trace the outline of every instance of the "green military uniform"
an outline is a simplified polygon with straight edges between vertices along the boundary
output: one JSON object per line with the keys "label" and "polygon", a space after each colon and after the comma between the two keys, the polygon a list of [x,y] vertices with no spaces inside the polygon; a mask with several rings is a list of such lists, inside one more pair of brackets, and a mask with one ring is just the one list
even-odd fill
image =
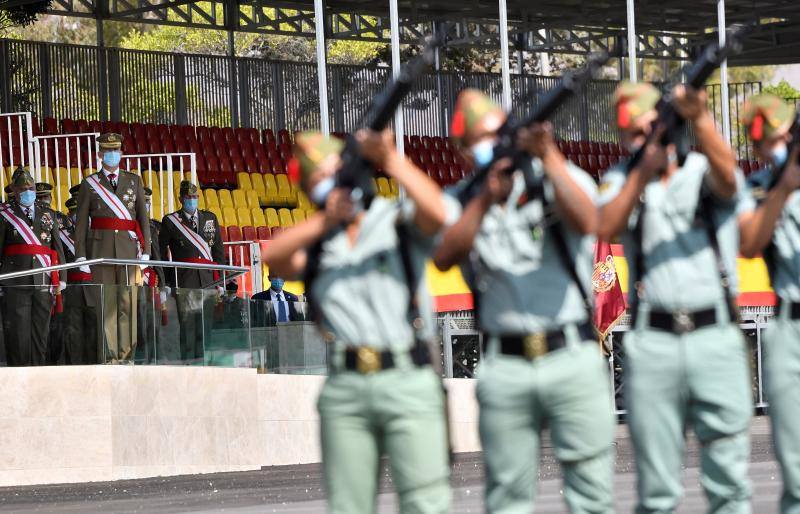
{"label": "green military uniform", "polygon": [[[213,320],[213,305],[216,301],[216,297],[208,292],[204,293],[200,290],[211,285],[221,275],[210,270],[180,268],[167,270],[165,274],[166,283],[172,288],[176,288],[175,294],[180,326],[180,343],[182,360],[188,362],[204,359],[204,331],[209,331]],[[225,264],[225,258],[219,223],[215,215],[209,211],[197,209],[193,215],[181,210],[164,217],[159,235],[160,247],[161,251],[170,253],[172,262],[199,262]],[[207,258],[181,229],[197,234],[208,247],[211,259]],[[197,194],[197,186],[184,180],[180,186],[180,197]]]}
{"label": "green military uniform", "polygon": [[[776,315],[762,335],[764,377],[776,455],[782,469],[783,487],[781,514],[800,514],[800,397],[797,393],[796,386],[800,373],[800,305],[800,192],[795,191],[788,197],[776,224],[770,245],[763,255],[768,264],[774,290],[779,299]],[[744,108],[743,121],[753,139],[759,142],[762,138],[785,133],[794,118],[794,108],[775,96],[765,94],[752,98]],[[753,199],[759,202],[764,200],[774,172],[771,166],[750,175],[748,182]]]}
{"label": "green military uniform", "polygon": [[[450,503],[447,434],[444,412],[445,402],[440,379],[431,367],[411,355],[423,345],[415,345],[415,333],[409,318],[409,287],[405,279],[398,243],[397,223],[406,228],[409,260],[420,278],[433,241],[419,233],[411,220],[413,205],[376,198],[363,216],[356,241],[353,245],[343,229],[338,229],[325,238],[320,247],[316,277],[308,293],[314,300],[320,327],[332,345],[330,374],[318,399],[321,427],[323,466],[330,513],[335,514],[365,514],[374,512],[379,482],[380,457],[388,455],[401,513],[448,513]],[[319,162],[340,150],[340,143],[317,134],[302,134],[296,140],[296,156],[305,174],[313,172]],[[422,318],[422,338],[434,335],[430,300],[423,281],[413,284]],[[391,356],[393,367],[383,366]]]}
{"label": "green military uniform", "polygon": [[[641,206],[634,209],[622,238],[630,269],[631,304],[635,304],[635,283],[640,282],[639,307],[635,325],[625,338],[625,395],[638,472],[639,513],[674,512],[682,492],[682,463],[685,447],[684,429],[690,425],[701,444],[701,481],[709,501],[709,512],[749,513],[750,488],[747,475],[749,451],[749,425],[753,408],[750,388],[749,351],[742,334],[731,314],[707,231],[707,219],[697,218],[701,189],[708,180],[710,168],[707,158],[700,153],[689,153],[683,166],[665,182],[657,179],[646,186],[643,194],[644,212],[641,228],[641,250],[635,233]],[[742,203],[742,188],[735,198],[725,201],[712,196],[712,209],[721,256],[730,278],[730,289],[735,295],[738,240],[736,214]],[[616,197],[626,180],[624,164],[605,172],[600,189],[600,205],[606,204]],[[642,255],[644,277],[636,276],[636,255]],[[652,100],[641,112],[649,110],[655,104]]]}
{"label": "green military uniform", "polygon": [[[67,364],[95,364],[102,361],[102,353],[98,343],[98,335],[102,330],[97,310],[100,300],[100,285],[92,285],[92,275],[73,268],[67,274],[68,285],[63,294],[64,298],[64,359]],[[75,224],[71,223],[65,228],[60,230],[60,236],[64,250],[66,262],[75,262],[74,245]],[[77,210],[77,200],[74,196],[67,200],[66,205],[69,211],[69,220]]]}
{"label": "green military uniform", "polygon": [[[136,259],[140,256],[149,259],[151,238],[142,181],[138,175],[117,168],[107,169],[104,164],[103,169],[85,179],[80,186],[75,236],[76,260],[99,258]],[[102,297],[103,328],[105,356],[104,361],[117,362],[130,361],[133,357],[137,331],[136,286],[140,284],[141,274],[138,266],[99,265],[91,270],[93,282],[104,285]],[[97,139],[101,151],[119,151],[122,144],[122,136],[115,134],[104,134]],[[118,212],[108,205],[110,201],[120,203],[122,212]]]}
{"label": "green military uniform", "polygon": [[[158,331],[156,327],[156,319],[162,319],[162,309],[167,308],[162,303],[161,298],[167,296],[159,293],[161,287],[166,285],[163,267],[149,267],[143,271],[143,281],[146,294],[140,294],[138,303],[139,313],[137,354],[136,361],[150,363],[155,362],[157,355],[156,346],[157,348]],[[161,223],[150,218],[151,248],[151,260],[158,261],[163,259],[160,249],[159,239]],[[147,204],[150,205],[152,190],[145,186],[144,191]]]}
{"label": "green military uniform", "polygon": [[[552,239],[547,234],[535,235],[534,228],[543,223],[545,214],[540,202],[533,201],[517,205],[525,189],[523,176],[516,174],[512,192],[505,205],[493,205],[486,214],[475,239],[473,252],[474,292],[477,298],[479,322],[489,341],[486,355],[478,370],[477,396],[480,407],[480,436],[486,464],[486,504],[488,513],[529,513],[533,505],[541,430],[548,426],[564,475],[564,495],[571,512],[612,512],[613,418],[607,366],[602,357],[579,290],[561,262]],[[560,330],[565,332],[567,347],[535,357],[511,355],[501,352],[501,338],[552,333]],[[593,239],[570,231],[564,223],[564,233],[586,291],[591,289]],[[570,165],[570,175],[593,199],[596,195],[596,188],[591,178],[580,169]],[[541,172],[541,161],[536,160],[536,169]]]}
{"label": "green military uniform", "polygon": [[[45,365],[47,361],[47,343],[51,312],[55,305],[53,293],[58,293],[60,284],[67,278],[63,272],[56,281],[51,274],[40,274],[3,281],[4,291],[3,312],[5,339],[9,366]],[[0,272],[5,273],[42,268],[40,257],[46,255],[51,266],[65,261],[58,233],[58,226],[54,212],[48,208],[34,203],[27,208],[14,201],[4,209],[10,217],[0,216],[0,251],[3,255]],[[15,175],[12,186],[26,188],[34,186],[33,178],[26,171]],[[23,231],[39,239],[37,244],[25,239]]]}

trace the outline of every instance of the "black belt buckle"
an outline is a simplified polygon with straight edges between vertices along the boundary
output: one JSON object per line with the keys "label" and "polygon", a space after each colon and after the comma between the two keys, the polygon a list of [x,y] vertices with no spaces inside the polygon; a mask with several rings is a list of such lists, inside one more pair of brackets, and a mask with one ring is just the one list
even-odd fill
{"label": "black belt buckle", "polygon": [[677,334],[682,335],[695,330],[696,327],[693,314],[686,310],[679,310],[674,312],[673,313],[673,321],[672,319],[673,332]]}

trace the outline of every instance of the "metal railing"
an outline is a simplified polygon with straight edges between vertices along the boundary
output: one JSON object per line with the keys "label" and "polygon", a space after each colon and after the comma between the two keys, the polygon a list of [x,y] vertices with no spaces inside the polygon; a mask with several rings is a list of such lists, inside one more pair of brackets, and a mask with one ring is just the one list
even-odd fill
{"label": "metal railing", "polygon": [[35,162],[31,158],[34,154],[34,143],[32,139],[33,131],[32,116],[30,112],[7,112],[0,115],[0,197],[5,201],[6,197],[4,189],[6,185],[5,169],[20,166],[35,166]]}
{"label": "metal railing", "polygon": [[[161,217],[175,210],[174,192],[176,184],[174,182],[173,171],[179,171],[183,181],[186,172],[190,172],[190,181],[194,184],[198,184],[197,173],[196,155],[192,152],[184,152],[182,153],[166,153],[144,154],[123,155],[121,168],[131,172],[138,173],[148,183],[149,187],[155,191],[153,178],[158,177],[159,206]],[[162,173],[166,171],[166,178]],[[177,169],[174,168],[177,160]],[[145,168],[141,167],[144,163]]]}

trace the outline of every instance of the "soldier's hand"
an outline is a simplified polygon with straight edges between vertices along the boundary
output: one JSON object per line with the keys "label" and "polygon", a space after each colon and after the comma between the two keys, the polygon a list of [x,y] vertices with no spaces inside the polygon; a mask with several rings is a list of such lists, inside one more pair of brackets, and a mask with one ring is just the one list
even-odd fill
{"label": "soldier's hand", "polygon": [[694,121],[707,112],[707,93],[703,90],[698,90],[681,84],[677,84],[673,90],[673,104],[678,113],[685,119],[690,121]]}
{"label": "soldier's hand", "polygon": [[507,198],[510,193],[513,183],[512,177],[506,170],[513,165],[513,161],[509,158],[503,158],[494,163],[488,173],[484,190],[484,194],[489,202],[493,204],[502,202]]}
{"label": "soldier's hand", "polygon": [[362,156],[371,163],[378,169],[385,170],[388,159],[397,153],[394,134],[391,130],[387,129],[381,132],[377,132],[367,129],[361,129],[356,134],[356,139],[359,144],[359,150]]}
{"label": "soldier's hand", "polygon": [[337,188],[332,190],[327,199],[324,210],[326,226],[331,228],[348,223],[352,220],[355,210],[355,204],[351,198],[349,189]]}
{"label": "soldier's hand", "polygon": [[786,193],[790,193],[800,188],[800,165],[798,165],[798,157],[800,154],[800,146],[795,144],[789,155],[786,166],[778,184]]}
{"label": "soldier's hand", "polygon": [[542,158],[547,153],[557,148],[553,134],[553,128],[550,122],[536,123],[530,128],[524,127],[519,130],[516,143],[517,147],[525,151],[531,155]]}

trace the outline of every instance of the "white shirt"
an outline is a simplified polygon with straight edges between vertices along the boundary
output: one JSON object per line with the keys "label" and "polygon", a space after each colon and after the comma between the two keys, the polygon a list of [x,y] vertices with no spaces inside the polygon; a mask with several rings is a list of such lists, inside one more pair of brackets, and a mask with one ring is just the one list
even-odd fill
{"label": "white shirt", "polygon": [[283,302],[287,321],[289,320],[289,306],[283,291],[277,292],[271,288],[269,289],[270,295],[270,299],[272,303],[276,321],[280,319],[279,314],[279,302]]}
{"label": "white shirt", "polygon": [[24,221],[28,222],[33,220],[34,218],[35,220],[35,201],[31,206],[27,207],[23,206],[22,204],[18,204],[22,212],[24,218],[24,216],[27,208],[28,209],[29,209],[30,214],[30,218],[24,219]]}
{"label": "white shirt", "polygon": [[105,168],[103,168],[103,172],[108,181],[113,185],[115,185],[111,178],[110,179],[110,175],[115,175],[114,179],[118,182],[119,176],[119,168],[115,171],[110,171]]}
{"label": "white shirt", "polygon": [[195,212],[191,214],[185,211],[183,211],[185,216],[188,220],[190,222],[190,226],[192,226],[192,221],[194,222],[194,226],[198,227],[199,229],[198,211],[196,209]]}

